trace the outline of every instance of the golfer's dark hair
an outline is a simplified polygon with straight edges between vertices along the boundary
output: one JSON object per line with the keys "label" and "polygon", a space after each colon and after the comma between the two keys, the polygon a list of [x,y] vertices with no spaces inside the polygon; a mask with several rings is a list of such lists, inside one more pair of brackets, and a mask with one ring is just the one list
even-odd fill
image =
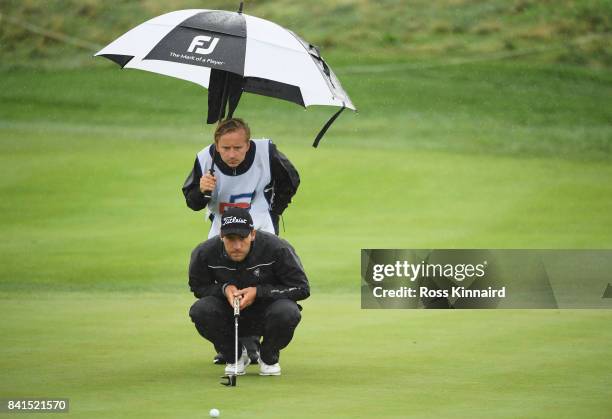
{"label": "golfer's dark hair", "polygon": [[220,137],[228,133],[236,131],[241,129],[245,131],[248,141],[251,135],[249,126],[245,121],[239,118],[233,118],[222,121],[218,126],[215,131],[214,136],[214,140],[216,144]]}

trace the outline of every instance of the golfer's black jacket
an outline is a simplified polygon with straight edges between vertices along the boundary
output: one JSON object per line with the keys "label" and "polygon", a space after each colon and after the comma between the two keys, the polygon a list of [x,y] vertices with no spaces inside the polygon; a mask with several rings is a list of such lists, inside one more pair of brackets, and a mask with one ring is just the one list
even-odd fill
{"label": "golfer's black jacket", "polygon": [[[266,190],[265,196],[270,204],[270,209],[276,225],[276,218],[285,210],[298,189],[300,182],[299,174],[296,169],[286,156],[277,149],[276,145],[270,142],[269,150],[271,175],[272,179]],[[197,156],[193,168],[184,183],[182,190],[188,207],[195,211],[205,208],[209,201],[200,191],[199,184],[202,173]],[[243,162],[234,169],[225,164],[217,152],[214,156],[215,169],[221,171],[227,176],[237,176],[247,172],[253,163],[255,155],[255,147],[252,143]],[[210,153],[213,155],[211,146]]]}
{"label": "golfer's black jacket", "polygon": [[292,246],[284,240],[270,233],[257,231],[255,239],[252,243],[250,252],[242,262],[235,262],[230,259],[219,236],[215,236],[197,246],[192,253],[189,269],[189,285],[191,290],[198,299],[207,296],[214,296],[225,298],[223,291],[223,286],[232,284],[241,289],[249,287],[257,287],[256,299],[278,299],[285,298],[297,301],[308,298],[310,294],[308,280],[298,256]]}

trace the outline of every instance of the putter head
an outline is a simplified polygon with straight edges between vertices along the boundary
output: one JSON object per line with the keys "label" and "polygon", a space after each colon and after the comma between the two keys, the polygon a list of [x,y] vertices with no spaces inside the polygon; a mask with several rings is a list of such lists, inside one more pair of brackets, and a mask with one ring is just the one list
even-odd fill
{"label": "putter head", "polygon": [[225,375],[221,377],[222,379],[221,384],[225,386],[230,386],[235,387],[237,384],[237,376],[235,375]]}

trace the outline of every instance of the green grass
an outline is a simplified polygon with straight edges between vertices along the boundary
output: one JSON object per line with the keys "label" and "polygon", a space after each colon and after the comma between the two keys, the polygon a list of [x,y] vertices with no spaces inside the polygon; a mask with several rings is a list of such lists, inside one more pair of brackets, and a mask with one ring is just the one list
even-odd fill
{"label": "green grass", "polygon": [[[356,116],[347,111],[332,128],[317,151],[309,147],[313,137],[330,113],[330,108],[302,110],[293,105],[247,95],[238,112],[251,122],[254,135],[272,137],[300,169],[303,185],[285,217],[286,237],[295,243],[312,276],[315,290],[349,289],[358,275],[359,248],[379,247],[603,248],[611,246],[612,170],[609,165],[612,131],[607,103],[612,87],[608,74],[585,70],[475,65],[443,70],[383,73],[373,77],[350,73],[343,78],[361,112]],[[0,162],[1,223],[5,239],[1,245],[5,279],[1,286],[16,289],[38,287],[122,289],[155,287],[182,289],[189,250],[205,237],[207,225],[185,206],[179,189],[197,153],[208,141],[212,128],[201,126],[206,104],[206,92],[194,85],[137,71],[119,71],[112,67],[107,70],[4,73],[6,88],[1,91],[0,128],[2,135]]]}
{"label": "green grass", "polygon": [[299,168],[303,184],[285,216],[285,237],[294,244],[305,265],[313,291],[294,342],[283,354],[283,376],[276,380],[247,375],[233,391],[215,384],[222,369],[211,364],[212,348],[198,337],[186,314],[193,299],[186,288],[189,251],[207,235],[208,224],[185,206],[180,189],[198,151],[208,143],[213,129],[202,122],[206,109],[206,91],[194,85],[142,72],[117,70],[110,62],[98,61],[89,70],[17,71],[0,72],[0,267],[1,397],[70,397],[73,415],[80,417],[203,417],[215,406],[227,417],[324,417],[605,417],[610,412],[610,313],[606,311],[363,311],[359,309],[360,248],[610,248],[612,244],[612,121],[608,102],[612,92],[612,76],[605,71],[572,67],[518,64],[476,64],[439,68],[365,68],[341,62],[337,72],[361,112],[342,114],[316,151],[309,146],[332,108],[302,110],[295,105],[246,95],[237,112],[249,121],[255,136],[270,136]]}
{"label": "green grass", "polygon": [[223,418],[313,418],[322,417],[345,418],[425,418],[606,417],[612,407],[609,396],[611,367],[608,361],[612,334],[607,326],[611,317],[604,311],[535,311],[525,310],[469,311],[359,310],[357,295],[316,295],[304,303],[304,317],[289,348],[282,353],[282,377],[259,377],[256,366],[249,367],[247,376],[239,378],[238,388],[228,389],[217,384],[223,367],[212,365],[213,348],[198,337],[186,314],[192,299],[184,294],[52,293],[35,295],[2,294],[3,341],[0,364],[3,374],[0,386],[2,397],[70,397],[71,411],[69,417],[99,418],[114,417],[207,417],[208,409],[219,408]]}

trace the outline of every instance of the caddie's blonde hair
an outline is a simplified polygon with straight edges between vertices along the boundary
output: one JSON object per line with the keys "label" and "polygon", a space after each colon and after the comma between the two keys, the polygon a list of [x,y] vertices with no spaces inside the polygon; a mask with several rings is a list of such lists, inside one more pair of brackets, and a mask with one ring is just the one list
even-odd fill
{"label": "caddie's blonde hair", "polygon": [[214,136],[214,140],[217,144],[220,138],[220,137],[228,133],[240,130],[241,129],[245,131],[247,138],[247,143],[251,135],[249,126],[245,121],[240,118],[231,118],[220,122],[215,131]]}

